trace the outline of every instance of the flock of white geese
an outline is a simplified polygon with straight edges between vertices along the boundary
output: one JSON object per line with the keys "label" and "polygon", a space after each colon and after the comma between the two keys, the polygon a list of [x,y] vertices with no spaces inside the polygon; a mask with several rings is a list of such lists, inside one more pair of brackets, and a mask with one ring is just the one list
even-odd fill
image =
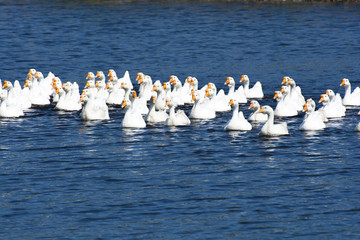
{"label": "flock of white geese", "polygon": [[[170,80],[162,83],[157,79],[154,83],[151,77],[142,73],[138,73],[136,80],[139,85],[138,93],[135,91],[128,71],[119,79],[116,72],[110,68],[107,81],[103,71],[98,71],[96,75],[92,72],[88,72],[86,85],[80,93],[79,85],[75,82],[62,82],[60,78],[49,72],[46,77],[40,72],[34,69],[30,69],[22,88],[18,80],[0,82],[0,118],[14,118],[23,116],[28,108],[53,104],[57,110],[68,111],[81,111],[81,120],[102,120],[109,119],[109,105],[122,107],[126,110],[122,122],[122,128],[145,128],[148,123],[163,123],[170,126],[180,126],[189,125],[192,119],[211,119],[216,117],[216,112],[233,111],[232,117],[223,128],[228,131],[248,131],[252,129],[252,122],[264,122],[259,134],[267,136],[277,136],[289,134],[286,122],[275,124],[274,118],[296,116],[301,112],[306,112],[299,129],[313,131],[325,129],[327,120],[345,116],[346,106],[360,106],[360,90],[359,86],[352,92],[350,81],[344,77],[340,85],[345,87],[345,93],[343,98],[329,89],[322,95],[319,102],[323,105],[316,110],[316,102],[312,99],[304,99],[300,88],[293,79],[287,76],[283,77],[281,91],[275,91],[274,98],[278,101],[275,109],[268,105],[262,106],[254,99],[260,99],[264,97],[261,82],[256,82],[251,88],[249,79],[247,75],[242,75],[240,82],[244,84],[236,89],[234,77],[227,77],[225,83],[228,87],[227,93],[222,89],[218,90],[214,83],[209,83],[200,88],[196,78],[188,76],[183,84],[175,75],[170,76]],[[239,110],[239,104],[247,103],[251,99],[249,107],[253,112],[245,119],[243,112]],[[183,110],[176,109],[176,108],[185,104],[192,106],[188,117]],[[354,130],[360,131],[360,122]]]}

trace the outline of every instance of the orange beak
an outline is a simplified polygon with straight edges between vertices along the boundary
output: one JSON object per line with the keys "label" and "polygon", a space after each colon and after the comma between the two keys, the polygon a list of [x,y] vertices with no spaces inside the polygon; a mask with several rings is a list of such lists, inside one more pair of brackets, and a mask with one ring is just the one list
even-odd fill
{"label": "orange beak", "polygon": [[207,98],[210,94],[208,90],[207,89],[205,95]]}
{"label": "orange beak", "polygon": [[234,103],[233,99],[230,99],[229,104],[230,106],[234,105]]}
{"label": "orange beak", "polygon": [[249,105],[248,109],[252,109],[253,107],[253,102],[251,100],[250,107]]}
{"label": "orange beak", "polygon": [[244,75],[242,75],[240,81],[241,82],[245,81],[245,79]]}
{"label": "orange beak", "polygon": [[121,107],[123,108],[127,106],[127,103],[125,99],[124,99]]}
{"label": "orange beak", "polygon": [[279,92],[275,91],[273,99],[275,99],[279,97],[278,94],[278,93]]}
{"label": "orange beak", "polygon": [[308,111],[308,109],[307,104],[304,104],[303,110],[304,112]]}
{"label": "orange beak", "polygon": [[225,85],[228,85],[230,82],[230,78],[228,76],[225,83]]}
{"label": "orange beak", "polygon": [[283,83],[284,85],[287,81],[287,78],[285,77],[283,77],[282,85]]}
{"label": "orange beak", "polygon": [[340,86],[344,86],[345,84],[345,79],[342,79],[342,81],[340,85]]}

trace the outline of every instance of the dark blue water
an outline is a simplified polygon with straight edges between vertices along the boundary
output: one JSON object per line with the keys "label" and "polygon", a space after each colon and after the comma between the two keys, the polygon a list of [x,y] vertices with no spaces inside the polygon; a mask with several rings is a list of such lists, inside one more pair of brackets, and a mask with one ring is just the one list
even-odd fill
{"label": "dark blue water", "polygon": [[[195,121],[188,127],[169,128],[163,125],[150,125],[142,130],[127,130],[120,127],[124,111],[115,107],[110,110],[110,120],[97,122],[81,122],[79,112],[62,114],[51,107],[43,109],[31,109],[20,119],[0,119],[0,239],[285,239],[354,239],[360,237],[360,165],[359,148],[360,134],[353,131],[360,118],[357,108],[348,109],[346,117],[328,123],[325,130],[313,133],[298,131],[303,116],[281,119],[288,123],[290,136],[278,138],[261,138],[258,134],[262,125],[254,125],[250,132],[225,132],[223,128],[231,116],[230,112],[218,114],[216,119],[205,121]],[[317,101],[327,88],[343,94],[345,89],[338,87],[343,77],[349,78],[354,87],[360,85],[360,5],[316,3],[288,4],[202,2],[132,1],[6,1],[0,1],[0,79],[12,81],[17,79],[23,84],[29,69],[34,68],[46,74],[51,71],[65,81],[77,81],[82,88],[88,71],[115,69],[120,77],[128,69],[134,84],[137,72],[144,72],[155,80],[168,81],[170,75],[176,75],[183,81],[189,75],[197,77],[201,86],[211,81],[222,89],[227,76],[232,76],[238,81],[243,73],[249,75],[251,82],[262,81],[265,97],[259,104],[277,105],[272,98],[274,90],[279,90],[283,76],[288,75],[295,79],[306,98],[311,97]],[[246,117],[250,114],[247,103],[240,106]]]}

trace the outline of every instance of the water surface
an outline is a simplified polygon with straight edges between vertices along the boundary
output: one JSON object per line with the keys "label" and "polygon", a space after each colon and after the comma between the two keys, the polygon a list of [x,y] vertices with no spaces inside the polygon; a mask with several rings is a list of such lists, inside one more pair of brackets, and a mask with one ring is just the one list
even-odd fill
{"label": "water surface", "polygon": [[[20,119],[0,119],[0,130],[3,136],[0,145],[0,191],[0,239],[273,239],[287,238],[308,239],[354,239],[360,236],[359,222],[360,196],[359,134],[353,131],[360,119],[357,108],[347,109],[346,117],[328,122],[324,131],[307,133],[297,130],[304,116],[276,120],[288,122],[290,135],[279,138],[261,138],[258,134],[262,125],[253,125],[253,130],[246,132],[225,132],[223,128],[231,116],[230,112],[218,114],[216,119],[205,121],[193,121],[190,126],[170,128],[161,124],[150,125],[140,131],[120,128],[124,112],[118,108],[111,108],[109,121],[81,122],[79,112],[69,113],[58,112],[51,107],[40,109],[31,109]],[[197,77],[201,86],[213,81],[221,90],[228,75],[238,80],[242,74],[247,74],[252,84],[261,80],[266,97],[259,102],[275,107],[273,92],[280,89],[283,75],[291,76],[301,88],[305,98],[311,97],[317,101],[327,88],[343,95],[345,90],[339,86],[342,78],[349,78],[354,87],[359,86],[360,18],[359,5],[318,3],[287,4],[166,1],[149,2],[145,1],[6,1],[0,1],[0,79],[13,81],[17,79],[23,84],[29,69],[34,68],[46,74],[50,71],[65,81],[77,81],[82,88],[85,84],[87,72],[107,71],[113,67],[120,76],[128,69],[135,86],[136,72],[144,72],[155,80],[168,81],[170,75],[177,75],[183,82],[188,75]],[[245,116],[249,116],[248,103],[240,106]],[[189,114],[190,106],[183,109]]]}

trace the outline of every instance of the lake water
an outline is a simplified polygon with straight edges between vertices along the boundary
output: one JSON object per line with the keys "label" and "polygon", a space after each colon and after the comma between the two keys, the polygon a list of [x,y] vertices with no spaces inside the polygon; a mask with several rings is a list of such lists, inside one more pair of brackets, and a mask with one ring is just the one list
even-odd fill
{"label": "lake water", "polygon": [[[360,118],[357,108],[348,109],[345,117],[328,122],[326,130],[309,133],[298,130],[304,116],[279,119],[288,123],[290,135],[279,138],[262,138],[258,134],[262,125],[254,125],[250,132],[227,132],[222,129],[231,116],[231,112],[221,113],[213,120],[192,122],[191,126],[171,128],[161,124],[151,125],[141,130],[128,130],[121,127],[123,109],[111,108],[109,121],[81,122],[79,113],[61,113],[50,107],[41,109],[31,109],[20,119],[0,119],[0,239],[285,239],[354,239],[360,237],[360,134],[353,131]],[[350,78],[353,88],[360,85],[360,4],[307,3],[296,4],[282,3],[258,3],[175,1],[19,1],[1,0],[0,5],[0,79],[13,81],[17,79],[23,84],[29,69],[34,68],[46,74],[50,71],[65,81],[77,81],[81,88],[85,85],[87,72],[115,70],[119,77],[128,69],[135,86],[136,73],[143,72],[151,76],[153,80],[169,81],[170,75],[177,75],[183,82],[188,75],[197,77],[201,86],[211,81],[224,90],[227,75],[234,77],[238,87],[241,74],[248,74],[251,85],[260,80],[266,97],[259,102],[275,107],[276,103],[272,98],[275,90],[279,90],[283,75],[291,76],[301,88],[305,98],[311,97],[317,102],[326,89],[332,89],[343,96],[344,88],[339,86],[342,78]],[[248,103],[240,106],[246,117],[250,114]],[[184,107],[187,114],[191,107]]]}

